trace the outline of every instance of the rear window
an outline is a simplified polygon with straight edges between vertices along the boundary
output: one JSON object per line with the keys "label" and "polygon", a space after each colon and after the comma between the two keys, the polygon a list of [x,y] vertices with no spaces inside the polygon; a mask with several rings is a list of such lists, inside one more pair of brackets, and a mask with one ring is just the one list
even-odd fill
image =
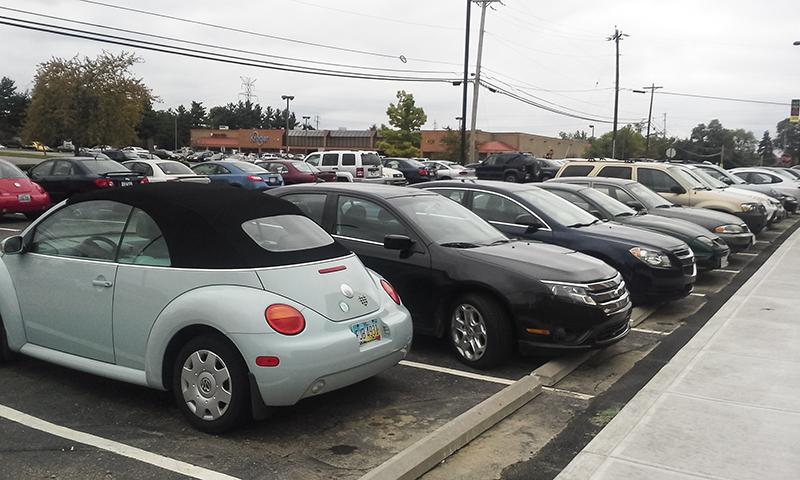
{"label": "rear window", "polygon": [[593,170],[594,166],[590,165],[575,165],[571,166],[568,166],[561,172],[560,177],[568,177],[572,176],[577,177],[581,177],[586,176]]}
{"label": "rear window", "polygon": [[279,215],[281,216],[266,217],[248,221],[241,225],[247,235],[263,249],[272,252],[288,252],[313,249],[330,245],[334,243],[333,238],[311,219],[298,215]]}
{"label": "rear window", "polygon": [[361,155],[362,161],[362,165],[375,166],[381,166],[381,160],[379,156],[375,154],[370,153],[366,153]]}
{"label": "rear window", "polygon": [[632,179],[632,167],[620,166],[606,166],[599,172],[597,176],[602,177],[614,178],[627,179]]}
{"label": "rear window", "polygon": [[4,161],[0,161],[0,178],[25,178],[26,176],[20,169],[13,165]]}
{"label": "rear window", "polygon": [[245,162],[232,162],[234,165],[246,173],[270,173],[262,167],[256,165]]}
{"label": "rear window", "polygon": [[299,171],[305,173],[313,173],[314,171],[311,166],[306,163],[302,162],[295,162],[291,164]]}
{"label": "rear window", "polygon": [[108,160],[77,160],[76,162],[92,173],[100,175],[112,172],[126,172],[130,170],[122,165],[114,161]]}
{"label": "rear window", "polygon": [[195,173],[185,165],[178,162],[162,162],[158,164],[159,168],[167,175],[190,174]]}

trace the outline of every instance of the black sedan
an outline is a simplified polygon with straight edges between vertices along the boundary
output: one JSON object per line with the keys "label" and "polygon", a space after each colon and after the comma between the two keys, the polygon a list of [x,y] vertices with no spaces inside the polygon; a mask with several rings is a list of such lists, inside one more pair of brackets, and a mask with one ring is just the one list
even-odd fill
{"label": "black sedan", "polygon": [[669,218],[638,212],[616,200],[596,190],[585,186],[563,183],[547,182],[539,186],[561,197],[604,221],[611,221],[668,235],[686,242],[694,253],[698,268],[705,270],[727,267],[730,249],[718,236],[693,223],[682,220]]}
{"label": "black sedan", "polygon": [[400,171],[404,176],[409,184],[431,181],[431,173],[423,163],[417,160],[404,158],[383,158],[383,166]]}
{"label": "black sedan", "polygon": [[499,231],[462,206],[433,193],[404,187],[357,184],[307,184],[280,188],[269,192],[293,203],[360,257],[364,264],[387,278],[396,288],[412,315],[416,332],[439,336],[446,335],[460,361],[477,368],[486,368],[501,363],[513,352],[515,342],[521,350],[585,350],[615,343],[628,333],[631,304],[622,277],[605,263],[573,251],[550,245],[509,240]]}
{"label": "black sedan", "polygon": [[617,200],[638,211],[659,216],[684,220],[696,224],[717,235],[730,247],[733,252],[744,250],[753,245],[755,238],[745,223],[736,216],[722,212],[702,208],[684,207],[673,204],[637,181],[604,177],[561,177],[548,182],[569,183],[580,185],[589,186]]}
{"label": "black sedan", "polygon": [[696,280],[696,267],[693,253],[686,243],[675,238],[610,222],[604,223],[578,207],[551,193],[532,185],[485,181],[467,182],[440,181],[418,186],[439,193],[463,205],[494,225],[509,237],[540,241],[576,250],[604,261],[619,271],[628,285],[634,304],[682,298],[690,293]]}
{"label": "black sedan", "polygon": [[44,188],[48,193],[54,204],[66,199],[75,194],[100,189],[131,186],[148,183],[147,178],[139,173],[135,173],[113,160],[85,157],[73,157],[71,158],[60,158],[44,161],[33,167],[29,172],[29,177]]}

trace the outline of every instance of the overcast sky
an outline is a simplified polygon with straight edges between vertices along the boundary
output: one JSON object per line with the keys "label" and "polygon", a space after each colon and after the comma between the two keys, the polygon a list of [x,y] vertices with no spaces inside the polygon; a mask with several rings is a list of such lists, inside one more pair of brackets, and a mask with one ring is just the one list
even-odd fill
{"label": "overcast sky", "polygon": [[[508,0],[487,13],[484,62],[489,80],[523,96],[535,96],[560,109],[603,120],[613,117],[614,45],[604,39],[618,26],[629,35],[621,44],[621,88],[638,88],[655,82],[669,92],[732,97],[789,103],[791,98],[800,98],[800,48],[791,45],[800,38],[800,9],[796,0],[671,0],[560,1]],[[279,56],[388,69],[448,71],[433,76],[460,77],[463,60],[465,0],[315,0],[223,1],[107,0],[103,1],[173,16],[371,53],[351,53],[216,29],[83,3],[78,0],[0,0],[0,6]],[[458,125],[454,117],[460,116],[461,90],[448,83],[420,83],[329,78],[212,62],[135,49],[144,61],[134,69],[163,101],[156,108],[169,108],[195,100],[210,106],[236,101],[242,90],[240,76],[256,78],[255,91],[262,105],[280,105],[282,93],[296,96],[292,109],[300,115],[319,116],[321,128],[363,128],[386,121],[385,109],[399,88],[412,92],[429,117],[427,128]],[[759,136],[788,115],[788,106],[739,103],[656,94],[653,126],[661,131],[666,112],[668,134],[686,136],[694,125],[718,117],[727,128],[746,128]],[[104,49],[118,52],[122,47],[40,33],[0,25],[0,74],[13,78],[21,88],[29,88],[37,65],[51,57],[95,56]],[[482,89],[478,121],[479,129],[555,135],[562,130],[588,129],[593,122],[598,135],[611,129],[610,124],[561,116]],[[647,118],[649,95],[620,91],[620,118],[624,121]],[[472,58],[474,63],[480,9],[473,8]],[[2,16],[49,22],[53,21],[0,10]]]}

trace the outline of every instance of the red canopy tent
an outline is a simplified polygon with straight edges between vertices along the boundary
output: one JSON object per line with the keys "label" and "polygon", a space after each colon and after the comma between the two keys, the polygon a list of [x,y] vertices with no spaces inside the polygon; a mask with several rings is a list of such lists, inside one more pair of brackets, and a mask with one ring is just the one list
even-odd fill
{"label": "red canopy tent", "polygon": [[516,152],[516,149],[502,142],[498,141],[492,140],[479,145],[479,153],[483,154],[504,153]]}

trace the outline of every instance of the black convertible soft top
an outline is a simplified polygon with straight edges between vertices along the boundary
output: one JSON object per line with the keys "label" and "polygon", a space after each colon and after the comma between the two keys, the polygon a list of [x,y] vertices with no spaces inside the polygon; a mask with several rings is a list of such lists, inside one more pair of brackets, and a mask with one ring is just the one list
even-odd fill
{"label": "black convertible soft top", "polygon": [[265,194],[225,185],[166,182],[130,187],[98,190],[73,196],[67,204],[101,200],[118,202],[140,209],[150,215],[160,228],[169,249],[172,266],[182,268],[225,269],[260,268],[318,261],[349,255],[348,250],[335,241],[329,245],[313,249],[285,252],[270,252],[259,246],[243,231],[242,224],[250,220],[281,215],[304,215],[294,204]]}

